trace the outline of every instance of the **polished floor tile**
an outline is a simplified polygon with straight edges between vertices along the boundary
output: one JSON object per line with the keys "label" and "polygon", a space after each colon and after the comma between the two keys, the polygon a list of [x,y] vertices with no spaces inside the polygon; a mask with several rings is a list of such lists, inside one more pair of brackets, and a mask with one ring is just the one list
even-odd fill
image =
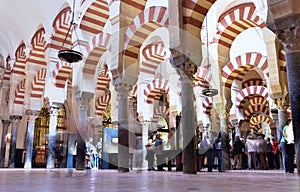
{"label": "polished floor tile", "polygon": [[30,170],[18,169],[0,169],[0,192],[61,192],[67,191],[74,192],[95,192],[99,191],[108,192],[194,192],[198,191],[209,192],[231,192],[235,191],[242,192],[272,192],[300,192],[300,177],[296,174],[285,174],[282,170],[270,171],[251,171],[246,170],[236,171],[227,171],[222,173],[216,172],[200,172],[196,175],[183,174],[182,172],[177,172],[139,171],[134,170],[127,173],[119,173],[115,170],[90,170],[80,171],[64,169],[54,169],[50,170],[42,169],[34,169]]}

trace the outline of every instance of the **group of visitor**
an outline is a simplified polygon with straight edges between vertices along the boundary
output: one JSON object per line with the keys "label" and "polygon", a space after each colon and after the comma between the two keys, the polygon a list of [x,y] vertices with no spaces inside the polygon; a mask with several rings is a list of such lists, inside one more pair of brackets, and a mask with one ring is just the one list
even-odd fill
{"label": "group of visitor", "polygon": [[[245,169],[264,170],[280,169],[281,165],[286,173],[294,173],[294,161],[295,157],[294,138],[292,123],[291,119],[288,119],[282,131],[282,136],[280,142],[273,136],[267,137],[263,134],[253,135],[255,134],[249,134],[246,139],[241,139],[239,135],[235,136],[231,145],[230,146],[230,155],[232,159],[231,163],[232,169],[237,170]],[[207,135],[198,138],[197,153],[197,170],[200,171],[207,165],[207,171],[211,172],[214,167],[217,166],[219,172],[223,172],[224,168],[222,158],[222,141],[221,134],[220,134],[211,142]],[[148,170],[156,170],[154,167],[155,155],[156,157],[158,171],[163,171],[163,156],[161,135],[157,134],[155,140],[153,135],[150,137],[148,142],[145,147],[147,151],[146,158],[148,162]],[[280,161],[281,157],[283,161]]]}
{"label": "group of visitor", "polygon": [[[163,145],[163,141],[160,133],[157,133],[154,140],[154,135],[151,135],[145,147],[147,152],[146,157],[145,157],[148,162],[148,171],[153,171],[151,170],[158,171],[165,171],[165,169],[163,169],[163,165],[164,161],[162,145]],[[155,157],[156,155],[156,159],[157,169],[154,168],[154,165]]]}
{"label": "group of visitor", "polygon": [[[222,158],[222,141],[221,134],[219,134],[214,140],[211,144],[208,138],[206,134],[205,136],[204,134],[203,139],[199,138],[198,149],[198,157],[197,159],[198,163],[197,170],[200,171],[204,166],[204,162],[206,158],[207,160],[207,170],[208,172],[212,172],[212,170],[216,164],[219,172],[223,172],[224,170]],[[217,160],[217,164],[216,162],[215,160]]]}

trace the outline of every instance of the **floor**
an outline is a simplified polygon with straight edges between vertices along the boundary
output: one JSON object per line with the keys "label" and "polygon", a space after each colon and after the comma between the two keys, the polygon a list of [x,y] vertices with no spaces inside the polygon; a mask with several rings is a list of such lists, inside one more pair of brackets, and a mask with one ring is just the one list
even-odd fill
{"label": "floor", "polygon": [[45,191],[58,192],[70,191],[75,192],[92,192],[96,191],[111,192],[192,192],[200,191],[209,192],[231,192],[235,191],[244,192],[252,191],[256,192],[286,192],[300,192],[300,177],[296,174],[287,174],[280,170],[268,171],[246,171],[244,170],[228,171],[220,173],[215,171],[211,172],[200,172],[196,175],[183,174],[182,172],[168,171],[163,172],[153,171],[141,171],[133,170],[128,173],[119,173],[115,170],[90,170],[80,171],[69,169],[34,169],[30,170],[18,169],[0,169],[0,192],[36,192],[34,191],[43,192]]}

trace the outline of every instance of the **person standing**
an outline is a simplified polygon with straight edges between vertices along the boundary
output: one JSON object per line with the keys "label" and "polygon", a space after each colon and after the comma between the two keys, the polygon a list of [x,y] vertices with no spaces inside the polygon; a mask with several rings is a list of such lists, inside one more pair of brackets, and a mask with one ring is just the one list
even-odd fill
{"label": "person standing", "polygon": [[148,162],[148,171],[152,171],[152,170],[156,171],[156,169],[154,167],[154,157],[155,153],[153,145],[153,137],[152,135],[149,139],[147,144],[145,145],[146,149],[146,156],[145,158]]}
{"label": "person standing", "polygon": [[216,154],[218,161],[218,170],[219,172],[223,172],[224,171],[223,167],[222,152],[222,142],[221,138],[222,139],[221,137],[217,137],[215,140],[214,145],[215,145],[214,149],[215,147]]}
{"label": "person standing", "polygon": [[275,169],[280,169],[280,162],[279,147],[279,143],[274,136],[272,139],[272,146],[273,160]]}
{"label": "person standing", "polygon": [[198,154],[197,158],[198,162],[198,170],[200,171],[202,168],[204,164],[204,160],[206,156],[207,158],[207,152],[210,147],[210,144],[208,140],[206,135],[204,135],[203,138],[198,145]]}
{"label": "person standing", "polygon": [[268,136],[267,141],[267,148],[266,146],[267,150],[267,154],[268,168],[270,169],[274,169],[274,157],[273,159],[272,145],[271,140]]}
{"label": "person standing", "polygon": [[259,167],[260,169],[264,169],[264,170],[268,169],[267,160],[267,143],[263,137],[264,136],[260,135],[256,138],[258,138],[256,145],[257,145],[257,150],[260,160]]}
{"label": "person standing", "polygon": [[249,135],[246,142],[246,150],[245,150],[247,154],[248,160],[248,168],[249,170],[253,168],[254,169],[256,169],[256,153],[257,151],[256,146],[256,142],[257,141],[253,140],[253,136]]}
{"label": "person standing", "polygon": [[288,119],[287,124],[284,128],[283,131],[283,135],[285,135],[286,140],[285,144],[286,150],[286,172],[290,173],[294,173],[294,162],[295,154],[294,139],[294,135],[293,131],[292,120],[290,119]]}
{"label": "person standing", "polygon": [[156,136],[155,143],[154,145],[156,154],[157,166],[157,170],[160,171],[166,171],[163,168],[163,152],[162,148],[163,140],[161,139],[161,135],[159,132]]}
{"label": "person standing", "polygon": [[242,160],[243,150],[245,147],[242,141],[241,141],[239,136],[237,134],[235,137],[235,140],[233,144],[233,154],[234,160],[233,169],[241,169],[242,164]]}

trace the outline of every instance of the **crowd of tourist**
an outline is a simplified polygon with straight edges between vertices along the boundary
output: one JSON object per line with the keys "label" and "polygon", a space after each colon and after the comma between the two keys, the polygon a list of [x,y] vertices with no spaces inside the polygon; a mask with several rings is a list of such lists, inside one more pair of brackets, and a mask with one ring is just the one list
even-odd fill
{"label": "crowd of tourist", "polygon": [[[230,147],[231,169],[236,170],[247,169],[260,170],[264,170],[283,169],[287,173],[294,173],[295,164],[294,161],[295,157],[294,138],[291,119],[288,119],[285,126],[282,130],[282,136],[280,141],[277,141],[276,137],[272,136],[266,137],[263,133],[255,135],[250,133],[246,138],[242,138],[238,135],[235,136],[230,143]],[[222,171],[223,164],[221,156],[222,156],[222,152],[218,152],[218,150],[221,151],[221,139],[219,135],[215,140],[215,143],[211,144],[210,140],[205,135],[202,140],[201,137],[198,146],[198,169],[199,171],[206,166],[210,172],[213,166],[218,165],[218,170]]]}

